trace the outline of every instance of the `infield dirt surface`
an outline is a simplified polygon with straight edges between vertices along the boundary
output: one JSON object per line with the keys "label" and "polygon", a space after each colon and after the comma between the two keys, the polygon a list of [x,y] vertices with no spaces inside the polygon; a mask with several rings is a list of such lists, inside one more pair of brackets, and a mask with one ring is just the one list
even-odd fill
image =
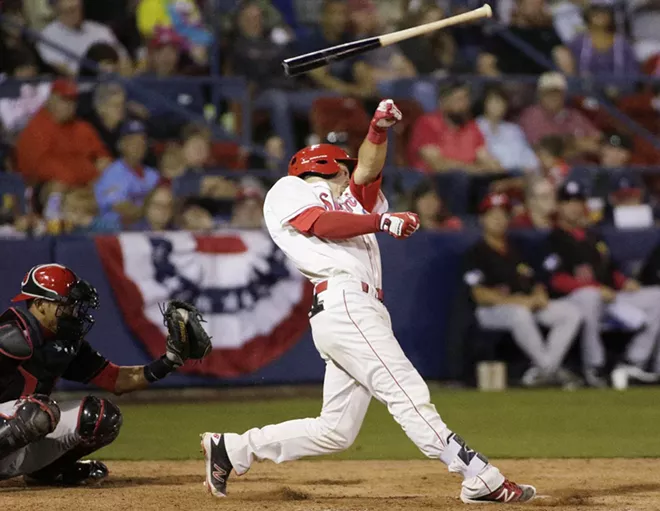
{"label": "infield dirt surface", "polygon": [[[212,498],[203,488],[203,465],[201,461],[113,461],[108,463],[112,474],[100,487],[68,489],[26,488],[21,478],[0,483],[0,501],[2,508],[14,511],[33,510],[101,511],[210,510],[245,511],[253,510],[322,511],[456,510],[475,509],[461,503],[458,497],[461,482],[458,476],[448,474],[441,463],[430,461],[301,461],[279,465],[268,463],[258,464],[247,474],[239,478],[233,475],[229,486],[230,496],[225,499]],[[527,505],[488,506],[488,509],[573,510],[601,509],[611,511],[660,511],[660,459],[557,459],[553,460],[504,460],[495,463],[513,480],[535,484],[541,497]]]}

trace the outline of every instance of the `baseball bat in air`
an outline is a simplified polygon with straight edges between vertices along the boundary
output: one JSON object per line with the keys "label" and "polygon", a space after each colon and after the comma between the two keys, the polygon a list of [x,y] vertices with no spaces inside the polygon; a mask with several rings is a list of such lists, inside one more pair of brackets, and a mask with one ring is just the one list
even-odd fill
{"label": "baseball bat in air", "polygon": [[327,65],[333,61],[339,61],[362,54],[375,49],[398,43],[402,41],[455,25],[492,17],[492,10],[489,4],[485,4],[480,8],[444,19],[391,33],[343,44],[284,60],[282,64],[286,75],[290,77],[296,76]]}

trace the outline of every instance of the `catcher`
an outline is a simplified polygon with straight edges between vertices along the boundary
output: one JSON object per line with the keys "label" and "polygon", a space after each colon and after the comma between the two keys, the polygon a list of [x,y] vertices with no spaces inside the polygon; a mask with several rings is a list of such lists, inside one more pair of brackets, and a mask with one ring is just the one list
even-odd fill
{"label": "catcher", "polygon": [[33,267],[22,281],[21,292],[12,302],[25,302],[26,308],[10,308],[0,315],[0,480],[23,475],[28,484],[68,486],[99,482],[109,474],[106,465],[99,461],[79,461],[84,457],[113,442],[118,436],[122,423],[122,416],[118,407],[108,400],[89,395],[78,402],[58,404],[50,396],[58,378],[94,384],[117,395],[142,389],[172,373],[188,359],[201,359],[210,352],[211,342],[201,324],[203,318],[194,306],[178,301],[171,301],[163,314],[168,331],[166,354],[146,366],[117,366],[95,351],[84,338],[95,322],[90,310],[99,308],[97,291],[86,281],[78,278],[72,270],[58,264],[46,264]]}

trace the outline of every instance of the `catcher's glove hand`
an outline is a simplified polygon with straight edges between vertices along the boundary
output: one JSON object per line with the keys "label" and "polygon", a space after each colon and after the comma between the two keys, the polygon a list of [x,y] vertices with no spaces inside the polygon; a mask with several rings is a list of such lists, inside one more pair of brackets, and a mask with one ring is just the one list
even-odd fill
{"label": "catcher's glove hand", "polygon": [[194,305],[172,299],[163,313],[164,323],[168,330],[167,347],[167,358],[179,367],[188,359],[201,359],[210,353],[212,347],[211,340],[201,324],[204,320],[198,309]]}

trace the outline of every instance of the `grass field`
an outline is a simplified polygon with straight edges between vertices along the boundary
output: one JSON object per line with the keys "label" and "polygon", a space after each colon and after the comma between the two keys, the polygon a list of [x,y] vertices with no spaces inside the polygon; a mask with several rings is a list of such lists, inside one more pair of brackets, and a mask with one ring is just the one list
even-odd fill
{"label": "grass field", "polygon": [[[557,458],[660,457],[660,388],[639,388],[623,392],[607,390],[584,390],[575,392],[515,390],[504,393],[482,393],[464,390],[436,389],[432,391],[432,399],[443,418],[452,430],[459,432],[472,447],[494,458]],[[101,454],[106,459],[140,460],[199,459],[198,434],[205,431],[242,432],[250,428],[297,418],[318,416],[320,399],[302,398],[239,402],[214,402],[181,404],[121,405],[125,418],[121,436]],[[352,448],[333,459],[374,460],[424,459],[381,404],[373,401],[361,432]]]}

